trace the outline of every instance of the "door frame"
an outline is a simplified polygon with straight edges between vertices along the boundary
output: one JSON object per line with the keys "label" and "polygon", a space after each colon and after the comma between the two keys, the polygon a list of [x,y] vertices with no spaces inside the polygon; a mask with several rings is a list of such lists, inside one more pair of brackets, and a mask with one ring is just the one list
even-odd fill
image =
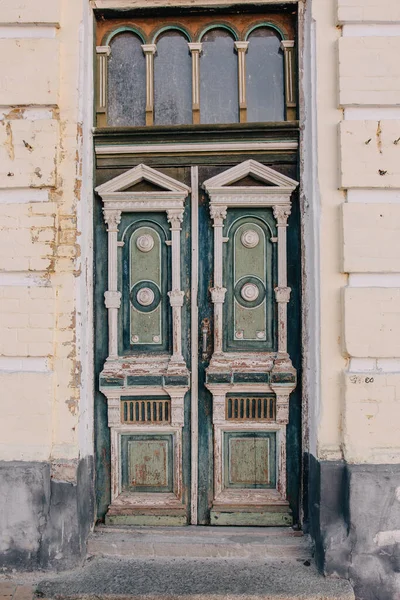
{"label": "door frame", "polygon": [[[225,171],[230,165],[243,161],[243,153],[251,152],[255,159],[273,165],[284,156],[297,164],[298,136],[297,124],[282,123],[267,128],[259,126],[227,126],[220,135],[221,150],[226,151],[227,144],[235,140],[233,147],[235,151],[227,153]],[[166,153],[155,158],[147,153],[138,156],[138,151],[147,136],[148,131],[120,132],[99,131],[95,133],[97,152],[97,173],[101,181],[108,180],[102,173],[103,169],[111,169],[115,172],[125,171],[139,162],[146,161],[152,164],[171,165],[182,161],[181,143],[175,143],[172,153],[170,145]],[[212,164],[214,152],[219,150],[219,143],[209,144],[208,139],[210,127],[197,127],[187,126],[181,128],[182,143],[185,144],[185,136],[191,140],[193,128],[197,134],[196,153],[198,160],[195,164]],[[101,516],[101,496],[105,494],[99,489],[106,484],[107,472],[106,464],[109,460],[99,437],[97,445],[100,455],[97,461],[103,464],[97,477],[98,484],[99,514]],[[191,451],[191,462],[194,468],[198,459],[197,445],[193,443]],[[192,326],[192,349],[198,346],[198,329]],[[195,210],[191,217],[194,236],[197,231]],[[197,260],[192,247],[192,261],[195,273]],[[163,137],[166,131],[158,132],[155,127],[151,133]],[[196,277],[192,278],[192,292],[196,289]],[[97,421],[102,411],[105,419],[104,408],[97,409]],[[193,511],[195,501],[195,494],[193,493],[190,504]],[[195,439],[197,433],[194,421],[191,428]],[[192,293],[192,308],[193,310],[195,294]],[[192,167],[192,177],[197,168]],[[195,510],[193,516],[191,521],[195,523]],[[197,492],[195,483],[193,491]],[[153,149],[155,140],[153,138],[152,143]],[[159,150],[163,150],[160,143]],[[197,191],[197,186],[192,187]],[[196,201],[194,196],[192,203]],[[192,407],[195,403],[193,398]]]}

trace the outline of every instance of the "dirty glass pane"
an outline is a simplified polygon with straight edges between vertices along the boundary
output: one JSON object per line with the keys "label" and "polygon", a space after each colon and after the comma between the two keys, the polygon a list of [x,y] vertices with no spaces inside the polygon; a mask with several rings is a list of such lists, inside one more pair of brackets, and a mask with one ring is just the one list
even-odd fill
{"label": "dirty glass pane", "polygon": [[269,28],[258,28],[249,37],[249,45],[246,57],[247,101],[247,118],[248,122],[269,121],[284,121],[284,73],[283,54],[280,48],[280,38],[276,32]]}
{"label": "dirty glass pane", "polygon": [[187,40],[184,35],[177,31],[172,30],[165,33],[157,39],[157,52],[154,62],[154,121],[156,125],[192,124],[192,63]]}
{"label": "dirty glass pane", "polygon": [[200,122],[213,124],[238,122],[239,118],[238,87],[238,61],[234,46],[234,40],[230,33],[222,29],[214,29],[205,34],[202,40],[203,46],[203,51],[200,58]]}
{"label": "dirty glass pane", "polygon": [[145,58],[141,46],[141,40],[135,35],[129,32],[118,34],[111,42],[111,51],[108,64],[108,106],[107,123],[111,126],[145,126],[146,91],[146,69]]}

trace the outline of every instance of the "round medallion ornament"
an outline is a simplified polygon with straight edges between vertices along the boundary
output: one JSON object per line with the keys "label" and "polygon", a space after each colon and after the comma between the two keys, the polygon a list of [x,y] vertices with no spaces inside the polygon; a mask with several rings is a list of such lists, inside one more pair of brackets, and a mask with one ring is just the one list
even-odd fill
{"label": "round medallion ornament", "polygon": [[242,233],[241,238],[241,242],[244,247],[250,249],[254,248],[258,245],[260,240],[259,235],[256,231],[252,229],[249,229]]}
{"label": "round medallion ornament", "polygon": [[151,305],[154,301],[155,297],[154,292],[149,288],[144,287],[139,290],[136,297],[138,303],[142,306],[147,306]]}
{"label": "round medallion ornament", "polygon": [[137,248],[142,252],[149,252],[153,249],[154,245],[154,241],[153,237],[149,234],[145,234],[140,236],[139,236],[136,241]]}
{"label": "round medallion ornament", "polygon": [[256,301],[259,295],[259,289],[255,284],[251,283],[246,283],[242,288],[240,292],[241,295],[244,300],[248,302],[252,302]]}

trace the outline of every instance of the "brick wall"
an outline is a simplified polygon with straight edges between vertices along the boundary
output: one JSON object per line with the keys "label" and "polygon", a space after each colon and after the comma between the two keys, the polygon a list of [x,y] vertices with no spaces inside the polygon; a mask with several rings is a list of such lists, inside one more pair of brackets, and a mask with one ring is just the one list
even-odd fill
{"label": "brick wall", "polygon": [[0,387],[4,390],[0,423],[0,460],[70,460],[80,456],[79,425],[81,390],[81,358],[78,343],[79,304],[78,299],[82,265],[80,233],[77,223],[82,210],[82,125],[81,121],[82,87],[82,45],[79,37],[83,24],[84,1],[79,0],[3,0],[0,16],[0,69],[1,73],[0,150]]}

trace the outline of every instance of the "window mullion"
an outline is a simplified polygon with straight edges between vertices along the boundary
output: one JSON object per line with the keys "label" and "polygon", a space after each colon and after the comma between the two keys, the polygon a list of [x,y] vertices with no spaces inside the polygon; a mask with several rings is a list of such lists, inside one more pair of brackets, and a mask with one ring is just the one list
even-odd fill
{"label": "window mullion", "polygon": [[235,41],[235,47],[237,51],[238,57],[238,77],[239,109],[239,119],[241,123],[247,122],[247,110],[246,87],[246,53],[248,48],[249,42],[243,41]]}

